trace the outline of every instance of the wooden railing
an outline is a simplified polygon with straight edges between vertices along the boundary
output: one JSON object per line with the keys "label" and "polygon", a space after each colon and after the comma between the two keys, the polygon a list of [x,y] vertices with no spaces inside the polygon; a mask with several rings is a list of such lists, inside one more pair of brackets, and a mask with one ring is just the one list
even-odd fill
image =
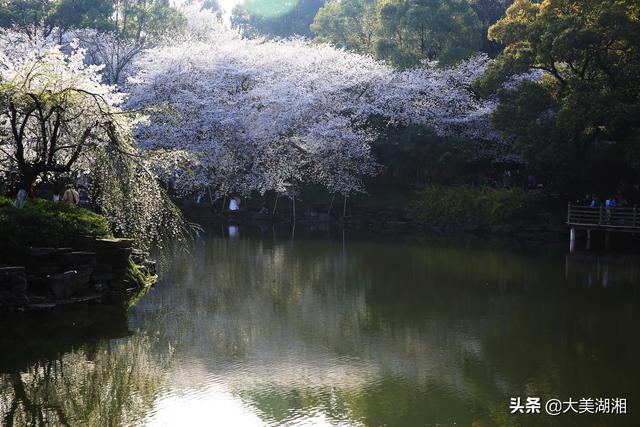
{"label": "wooden railing", "polygon": [[568,208],[567,224],[575,226],[580,226],[598,228],[612,228],[629,229],[640,228],[640,218],[638,218],[638,210],[636,206],[630,207],[608,207],[602,206],[594,207],[578,205],[569,203]]}

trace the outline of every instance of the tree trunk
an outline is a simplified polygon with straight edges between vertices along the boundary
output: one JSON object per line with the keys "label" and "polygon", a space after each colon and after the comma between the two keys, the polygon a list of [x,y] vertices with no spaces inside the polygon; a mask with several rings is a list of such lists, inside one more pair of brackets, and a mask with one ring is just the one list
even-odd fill
{"label": "tree trunk", "polygon": [[344,194],[344,198],[343,211],[343,217],[347,216],[346,215],[347,199],[347,194]]}
{"label": "tree trunk", "polygon": [[331,198],[329,207],[327,213],[329,216],[331,213],[332,207],[334,202],[335,196],[336,193],[333,193]]}
{"label": "tree trunk", "polygon": [[23,189],[27,192],[31,187],[35,181],[37,177],[37,174],[36,174],[30,170],[24,171],[25,170],[21,171],[21,175],[19,184],[18,189]]}
{"label": "tree trunk", "polygon": [[295,225],[296,219],[296,210],[295,195],[292,199],[293,207],[293,222]]}
{"label": "tree trunk", "polygon": [[35,181],[36,175],[31,172],[25,172],[23,171],[21,175],[20,181],[18,185],[18,191],[16,195],[14,200],[13,207],[18,209],[22,209],[25,203],[28,194],[31,187]]}

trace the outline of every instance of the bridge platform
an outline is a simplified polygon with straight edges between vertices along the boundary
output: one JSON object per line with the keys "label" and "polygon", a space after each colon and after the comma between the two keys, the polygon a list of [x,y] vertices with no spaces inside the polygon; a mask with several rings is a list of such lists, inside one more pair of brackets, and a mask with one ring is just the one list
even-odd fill
{"label": "bridge platform", "polygon": [[570,250],[573,251],[575,244],[575,235],[577,230],[586,231],[587,239],[587,249],[590,249],[591,237],[591,231],[601,231],[605,233],[605,249],[609,250],[610,242],[610,233],[614,232],[633,233],[640,233],[640,217],[637,206],[629,207],[610,207],[600,206],[594,207],[568,203],[567,225],[570,227]]}

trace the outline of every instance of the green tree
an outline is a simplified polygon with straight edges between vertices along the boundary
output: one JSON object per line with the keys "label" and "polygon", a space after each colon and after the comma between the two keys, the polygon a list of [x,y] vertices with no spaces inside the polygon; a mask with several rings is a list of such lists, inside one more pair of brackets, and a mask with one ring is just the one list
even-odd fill
{"label": "green tree", "polygon": [[378,56],[400,65],[408,66],[416,64],[422,59],[437,60],[448,63],[464,58],[480,48],[481,26],[477,16],[466,0],[382,0],[377,7],[377,25],[375,50]]}
{"label": "green tree", "polygon": [[488,28],[504,16],[506,10],[513,2],[513,0],[471,0],[470,2],[471,6],[477,15],[482,25],[482,45],[481,50],[493,57],[497,56],[502,51],[502,46],[494,41],[488,39]]}
{"label": "green tree", "polygon": [[[97,2],[93,0],[19,0],[15,2],[4,2],[0,1],[0,26],[16,28],[20,32],[35,40],[55,37],[62,46],[75,38],[80,40],[90,62],[105,66],[102,76],[105,82],[111,84],[123,84],[135,58],[143,49],[156,45],[168,36],[181,32],[186,25],[186,18],[166,0],[110,0]],[[210,9],[217,7],[215,1],[209,0],[201,5]],[[70,31],[74,32],[68,37]]]}
{"label": "green tree", "polygon": [[74,28],[91,28],[102,31],[107,31],[113,29],[110,21],[113,13],[113,4],[109,1],[98,2],[91,0],[59,0],[55,5],[49,17],[49,21],[52,26],[57,27],[65,31]]}
{"label": "green tree", "polygon": [[413,66],[423,59],[434,60],[449,63],[466,57],[480,47],[482,27],[477,15],[466,0],[383,0],[376,2],[369,0],[346,0],[327,3],[318,13],[311,28],[319,40],[365,52],[373,53],[380,58],[385,59],[399,66]]}
{"label": "green tree", "polygon": [[237,28],[246,36],[253,36],[262,35],[280,37],[287,37],[295,35],[311,36],[310,26],[317,12],[324,4],[324,0],[301,0],[290,12],[280,16],[276,16],[268,17],[252,14],[248,8],[241,4],[235,7],[232,13],[231,21],[233,26]]}
{"label": "green tree", "polygon": [[372,52],[376,25],[376,0],[343,0],[341,1],[331,1],[325,4],[317,13],[311,26],[311,30],[317,41],[331,43],[336,46],[363,52]]}
{"label": "green tree", "polygon": [[177,9],[173,8],[169,0],[112,0],[114,9],[113,20],[113,25],[116,33],[122,37],[139,41],[143,39],[157,39],[168,34],[174,34],[182,30],[186,24],[185,18]]}
{"label": "green tree", "polygon": [[55,28],[61,35],[69,29],[90,28],[100,31],[112,31],[127,39],[157,38],[164,35],[181,30],[185,24],[185,19],[179,11],[171,6],[170,0],[109,0],[105,1],[83,0],[18,0],[14,1],[0,1],[0,27],[15,27],[30,37],[49,36]]}
{"label": "green tree", "polygon": [[[496,126],[514,139],[524,159],[542,168],[571,169],[578,184],[583,177],[585,167],[595,147],[601,148],[618,144],[631,144],[638,141],[638,114],[640,110],[640,23],[639,6],[637,0],[546,0],[539,4],[528,0],[517,0],[508,9],[505,17],[490,28],[489,38],[506,46],[504,50],[476,86],[482,94],[498,93],[499,104],[494,116]],[[514,85],[514,77],[532,70],[542,73],[539,79],[524,79],[522,83]]]}
{"label": "green tree", "polygon": [[56,27],[65,30],[72,28],[82,28],[89,27],[101,30],[110,30],[109,20],[113,13],[113,5],[111,1],[97,2],[90,0],[60,0],[56,1],[46,0],[18,0],[0,2],[0,27],[15,27],[32,37],[43,35],[48,36]]}
{"label": "green tree", "polygon": [[470,145],[455,139],[439,137],[430,129],[422,126],[394,126],[383,129],[377,141],[373,146],[374,153],[386,170],[386,177],[396,182],[405,183],[443,183],[450,184],[461,178],[463,174],[465,166],[470,159],[469,154],[463,150]]}

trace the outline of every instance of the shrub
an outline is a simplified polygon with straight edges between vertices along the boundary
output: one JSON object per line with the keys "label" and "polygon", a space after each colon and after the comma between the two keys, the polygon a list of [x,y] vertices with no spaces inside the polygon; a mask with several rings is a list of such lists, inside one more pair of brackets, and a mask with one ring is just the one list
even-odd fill
{"label": "shrub", "polygon": [[415,203],[416,213],[419,219],[430,223],[444,225],[486,225],[497,224],[508,220],[532,207],[533,202],[537,199],[537,194],[518,188],[501,189],[487,188],[482,189],[469,186],[430,186],[417,193],[417,198]]}
{"label": "shrub", "polygon": [[60,203],[56,203],[40,199],[28,200],[23,209],[13,209],[12,200],[0,196],[0,248],[25,248],[31,246],[43,246],[60,247],[69,245],[77,236],[91,236],[99,238],[111,237],[111,233],[107,219],[89,210]]}

